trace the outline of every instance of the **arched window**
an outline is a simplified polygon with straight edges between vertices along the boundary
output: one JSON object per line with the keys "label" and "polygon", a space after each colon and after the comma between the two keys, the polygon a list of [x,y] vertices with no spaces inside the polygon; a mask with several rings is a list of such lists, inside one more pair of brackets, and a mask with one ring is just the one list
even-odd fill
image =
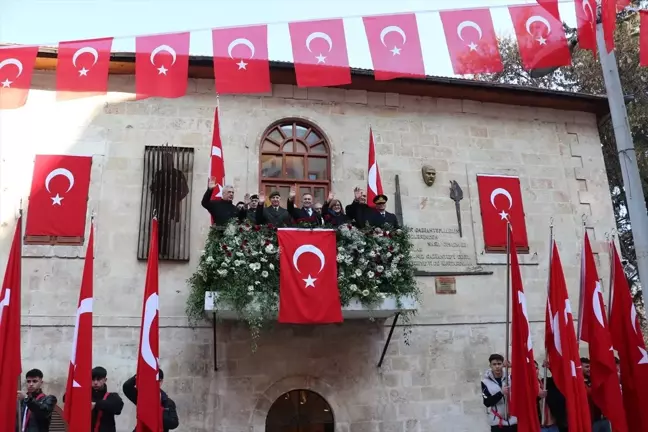
{"label": "arched window", "polygon": [[315,392],[308,390],[292,390],[280,396],[272,405],[267,415],[266,422],[266,432],[334,432],[334,417],[330,406],[324,398]]}
{"label": "arched window", "polygon": [[299,120],[283,120],[270,127],[265,133],[261,143],[260,170],[260,185],[267,198],[273,190],[278,190],[282,198],[282,205],[285,205],[291,185],[297,185],[296,206],[302,194],[307,192],[312,194],[315,202],[325,203],[330,187],[330,155],[329,146],[323,135],[315,126]]}

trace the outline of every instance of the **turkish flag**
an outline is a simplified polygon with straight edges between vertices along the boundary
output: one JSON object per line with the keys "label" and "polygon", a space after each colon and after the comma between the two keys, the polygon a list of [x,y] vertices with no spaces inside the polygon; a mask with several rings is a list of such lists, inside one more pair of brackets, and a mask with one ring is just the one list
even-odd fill
{"label": "turkish flag", "polygon": [[0,419],[3,431],[15,431],[17,404],[16,399],[19,379],[22,371],[21,360],[21,278],[21,246],[22,216],[17,222],[2,285],[0,287],[0,347],[3,347],[0,351]]}
{"label": "turkish flag", "polygon": [[313,229],[281,228],[277,232],[280,251],[280,300],[278,321],[282,323],[297,324],[315,324],[338,323],[343,321],[337,277],[337,260],[336,231],[331,229]]}
{"label": "turkish flag", "polygon": [[532,6],[522,6],[508,7],[512,19],[518,43],[518,47],[524,68],[528,70],[540,68],[567,66],[571,64],[571,56],[562,22],[543,7],[530,5]]}
{"label": "turkish flag", "polygon": [[610,421],[615,432],[628,432],[617,371],[611,338],[607,322],[605,306],[600,283],[590,242],[587,233],[585,233],[581,261],[581,317],[579,321],[580,333],[580,339],[589,343],[591,378],[590,395],[594,403]]}
{"label": "turkish flag", "polygon": [[141,36],[136,38],[136,99],[144,99],[150,97],[177,98],[185,95],[188,83],[188,75],[190,32],[150,36]]}
{"label": "turkish flag", "polygon": [[462,75],[469,74],[492,73],[499,72],[503,70],[497,39],[489,9],[441,11],[440,16],[443,26],[447,44],[453,67],[454,73]]}
{"label": "turkish flag", "polygon": [[97,39],[59,43],[57,59],[56,80],[57,100],[66,100],[97,95],[102,95],[107,93],[111,49],[113,38]]}
{"label": "turkish flag", "polygon": [[215,76],[215,89],[217,93],[225,94],[244,93],[266,93],[271,91],[271,87],[268,48],[268,37],[266,25],[218,29],[212,30],[213,52],[213,60]]}
{"label": "turkish flag", "polygon": [[221,199],[225,180],[225,173],[222,143],[220,134],[219,117],[219,109],[217,106],[215,110],[214,126],[211,151],[211,161],[210,176],[216,179],[217,185],[212,192],[211,200]]}
{"label": "turkish flag", "polygon": [[380,80],[389,80],[404,77],[425,78],[425,72],[415,13],[408,14],[388,15],[369,17],[364,17],[363,21],[372,59],[375,79]]}
{"label": "turkish flag", "polygon": [[75,328],[65,396],[64,417],[68,425],[68,432],[86,432],[91,429],[92,401],[92,350],[93,314],[93,291],[94,229],[91,223],[90,231],[77,310]]}
{"label": "turkish flag", "polygon": [[614,34],[616,27],[616,18],[617,8],[615,0],[602,0],[601,5],[601,19],[606,49],[609,54],[615,47]]}
{"label": "turkish flag", "polygon": [[91,174],[92,156],[45,155],[36,155],[27,215],[26,236],[44,236],[83,237],[85,233],[86,214]]}
{"label": "turkish flag", "polygon": [[138,355],[136,380],[137,392],[136,416],[137,420],[137,432],[157,432],[162,430],[161,403],[161,392],[159,378],[159,312],[158,263],[158,220],[154,217],[151,223],[149,255],[148,259],[142,313],[141,329]]}
{"label": "turkish flag", "polygon": [[297,82],[299,87],[319,87],[351,84],[351,75],[347,51],[343,20],[339,19],[289,23],[289,28]]}
{"label": "turkish flag", "polygon": [[[545,10],[553,15],[556,19],[560,20],[559,12],[558,7],[558,0],[537,0],[537,1]],[[589,0],[592,1],[597,1],[595,0]]]}
{"label": "turkish flag", "polygon": [[36,59],[38,52],[38,46],[28,46],[24,47],[18,47],[0,48],[0,109],[14,109],[19,108],[25,105],[30,87],[32,77]]}
{"label": "turkish flag", "polygon": [[512,238],[517,250],[528,250],[528,242],[520,181],[518,177],[490,175],[477,175],[477,185],[480,204],[484,238],[484,245],[487,250],[506,250],[507,241],[506,232],[507,222],[511,222],[512,232]]}
{"label": "turkish flag", "polygon": [[[531,337],[527,304],[516,250],[512,247],[509,251],[510,256],[511,276],[512,319],[511,323],[512,333],[511,345],[512,355],[512,363],[515,367],[515,377],[511,381],[510,413],[518,419],[519,430],[529,432],[540,432],[537,410],[537,400],[539,392],[539,387]],[[508,229],[508,235],[513,234]],[[512,238],[510,244],[513,244]]]}
{"label": "turkish flag", "polygon": [[381,177],[378,162],[377,162],[375,146],[373,134],[371,128],[370,129],[368,162],[367,191],[367,204],[371,207],[376,207],[372,200],[378,195],[383,194],[383,189]]}
{"label": "turkish flag", "polygon": [[557,387],[565,398],[568,421],[568,431],[573,432],[591,432],[591,422],[587,395],[574,326],[572,309],[569,299],[562,266],[555,240],[552,245],[552,250],[550,262],[549,284],[547,301],[545,325],[545,346],[551,370],[552,376]]}
{"label": "turkish flag", "polygon": [[615,245],[610,243],[610,252],[612,256],[611,276],[613,288],[613,296],[610,317],[610,329],[613,345],[618,352],[620,363],[620,376],[627,423],[629,432],[648,431],[648,372],[648,355],[642,333],[640,323],[623,267]]}
{"label": "turkish flag", "polygon": [[640,10],[640,33],[639,38],[640,64],[642,66],[648,66],[648,10]]}
{"label": "turkish flag", "polygon": [[580,48],[590,50],[595,57],[597,52],[596,31],[597,6],[595,0],[575,0],[575,8],[577,20],[578,42]]}

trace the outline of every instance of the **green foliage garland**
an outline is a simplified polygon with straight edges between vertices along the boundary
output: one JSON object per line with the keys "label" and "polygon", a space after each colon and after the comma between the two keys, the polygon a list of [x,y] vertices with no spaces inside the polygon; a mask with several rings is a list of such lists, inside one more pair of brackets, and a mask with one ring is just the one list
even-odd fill
{"label": "green foliage garland", "polygon": [[[271,226],[232,222],[224,230],[212,226],[196,272],[188,280],[191,291],[187,301],[186,310],[190,323],[195,324],[204,317],[205,292],[218,291],[217,308],[222,309],[233,309],[249,324],[254,341],[264,324],[276,319],[279,297],[279,252],[276,229]],[[368,308],[374,307],[387,297],[395,297],[400,308],[400,297],[409,296],[419,300],[420,292],[417,286],[410,256],[411,244],[409,227],[397,230],[374,228],[358,229],[348,223],[336,228],[337,240],[338,283],[342,305],[347,306],[354,297]],[[406,313],[405,322],[410,318]]]}

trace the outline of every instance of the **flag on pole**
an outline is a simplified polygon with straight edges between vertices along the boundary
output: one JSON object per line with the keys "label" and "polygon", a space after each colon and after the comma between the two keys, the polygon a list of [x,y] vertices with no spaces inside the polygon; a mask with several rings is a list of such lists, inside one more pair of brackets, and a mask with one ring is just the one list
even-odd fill
{"label": "flag on pole", "polygon": [[611,275],[613,290],[610,318],[610,330],[613,344],[618,352],[620,363],[620,376],[622,388],[622,394],[628,428],[630,432],[641,431],[648,431],[648,375],[648,356],[637,313],[623,267],[615,245],[611,241],[610,252],[612,256]]}
{"label": "flag on pole", "polygon": [[519,430],[529,432],[540,432],[537,410],[537,399],[539,392],[539,388],[532,344],[526,299],[524,291],[516,248],[513,242],[510,225],[507,225],[507,230],[510,259],[511,277],[512,319],[511,323],[512,333],[511,347],[512,353],[512,363],[515,367],[515,377],[511,381],[510,415],[517,417]]}
{"label": "flag on pole", "polygon": [[559,390],[565,396],[568,421],[568,428],[570,432],[591,432],[591,422],[587,396],[580,360],[571,305],[568,295],[566,284],[557,246],[554,240],[552,247],[549,287],[546,312],[545,343],[548,358],[554,382]]}
{"label": "flag on pole", "polygon": [[22,216],[18,219],[2,285],[0,290],[0,420],[3,431],[14,431],[16,427],[17,409],[17,395],[19,379],[22,372],[20,331],[21,319],[21,250]]}
{"label": "flag on pole", "polygon": [[600,282],[589,237],[585,232],[581,259],[581,290],[580,303],[581,317],[579,321],[580,339],[589,343],[589,348],[591,375],[590,396],[593,402],[610,422],[615,432],[628,432],[612,344]]}
{"label": "flag on pole", "polygon": [[161,394],[159,379],[159,318],[158,275],[158,219],[154,217],[151,223],[150,245],[143,303],[141,329],[136,379],[137,393],[137,402],[136,413],[137,423],[136,432],[158,432],[162,430]]}
{"label": "flag on pole", "polygon": [[383,194],[383,187],[379,168],[377,160],[373,133],[370,127],[369,149],[368,166],[367,203],[370,207],[374,207],[373,199],[378,195]]}
{"label": "flag on pole", "polygon": [[86,432],[91,429],[92,415],[91,405],[92,401],[92,379],[91,375],[92,367],[93,287],[94,233],[94,226],[91,224],[79,297],[69,370],[65,396],[64,417],[68,425],[68,432]]}
{"label": "flag on pole", "polygon": [[222,199],[222,195],[225,178],[225,172],[223,155],[222,142],[220,133],[219,112],[219,107],[216,107],[215,111],[211,153],[210,176],[216,179],[216,186],[212,192],[211,200],[215,200]]}

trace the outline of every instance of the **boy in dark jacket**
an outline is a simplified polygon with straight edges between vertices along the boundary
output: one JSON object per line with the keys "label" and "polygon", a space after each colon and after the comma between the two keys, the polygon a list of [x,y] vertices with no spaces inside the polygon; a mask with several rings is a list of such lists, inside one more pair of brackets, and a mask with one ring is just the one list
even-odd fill
{"label": "boy in dark jacket", "polygon": [[[174,401],[168,397],[168,396],[165,392],[161,390],[161,400],[163,424],[163,428],[164,432],[175,429],[179,426],[179,421]],[[134,375],[123,384],[123,391],[125,395],[133,404],[137,405],[136,375]],[[160,385],[162,385],[164,376],[162,369],[159,369],[159,379]],[[132,431],[135,432],[136,428]]]}
{"label": "boy in dark jacket", "polygon": [[19,424],[22,424],[22,432],[48,432],[51,420],[52,413],[57,403],[57,397],[50,395],[46,395],[42,392],[43,374],[39,369],[32,369],[26,373],[27,392],[18,391],[17,397],[20,404],[20,410],[21,422],[16,422],[16,432],[19,432]]}

